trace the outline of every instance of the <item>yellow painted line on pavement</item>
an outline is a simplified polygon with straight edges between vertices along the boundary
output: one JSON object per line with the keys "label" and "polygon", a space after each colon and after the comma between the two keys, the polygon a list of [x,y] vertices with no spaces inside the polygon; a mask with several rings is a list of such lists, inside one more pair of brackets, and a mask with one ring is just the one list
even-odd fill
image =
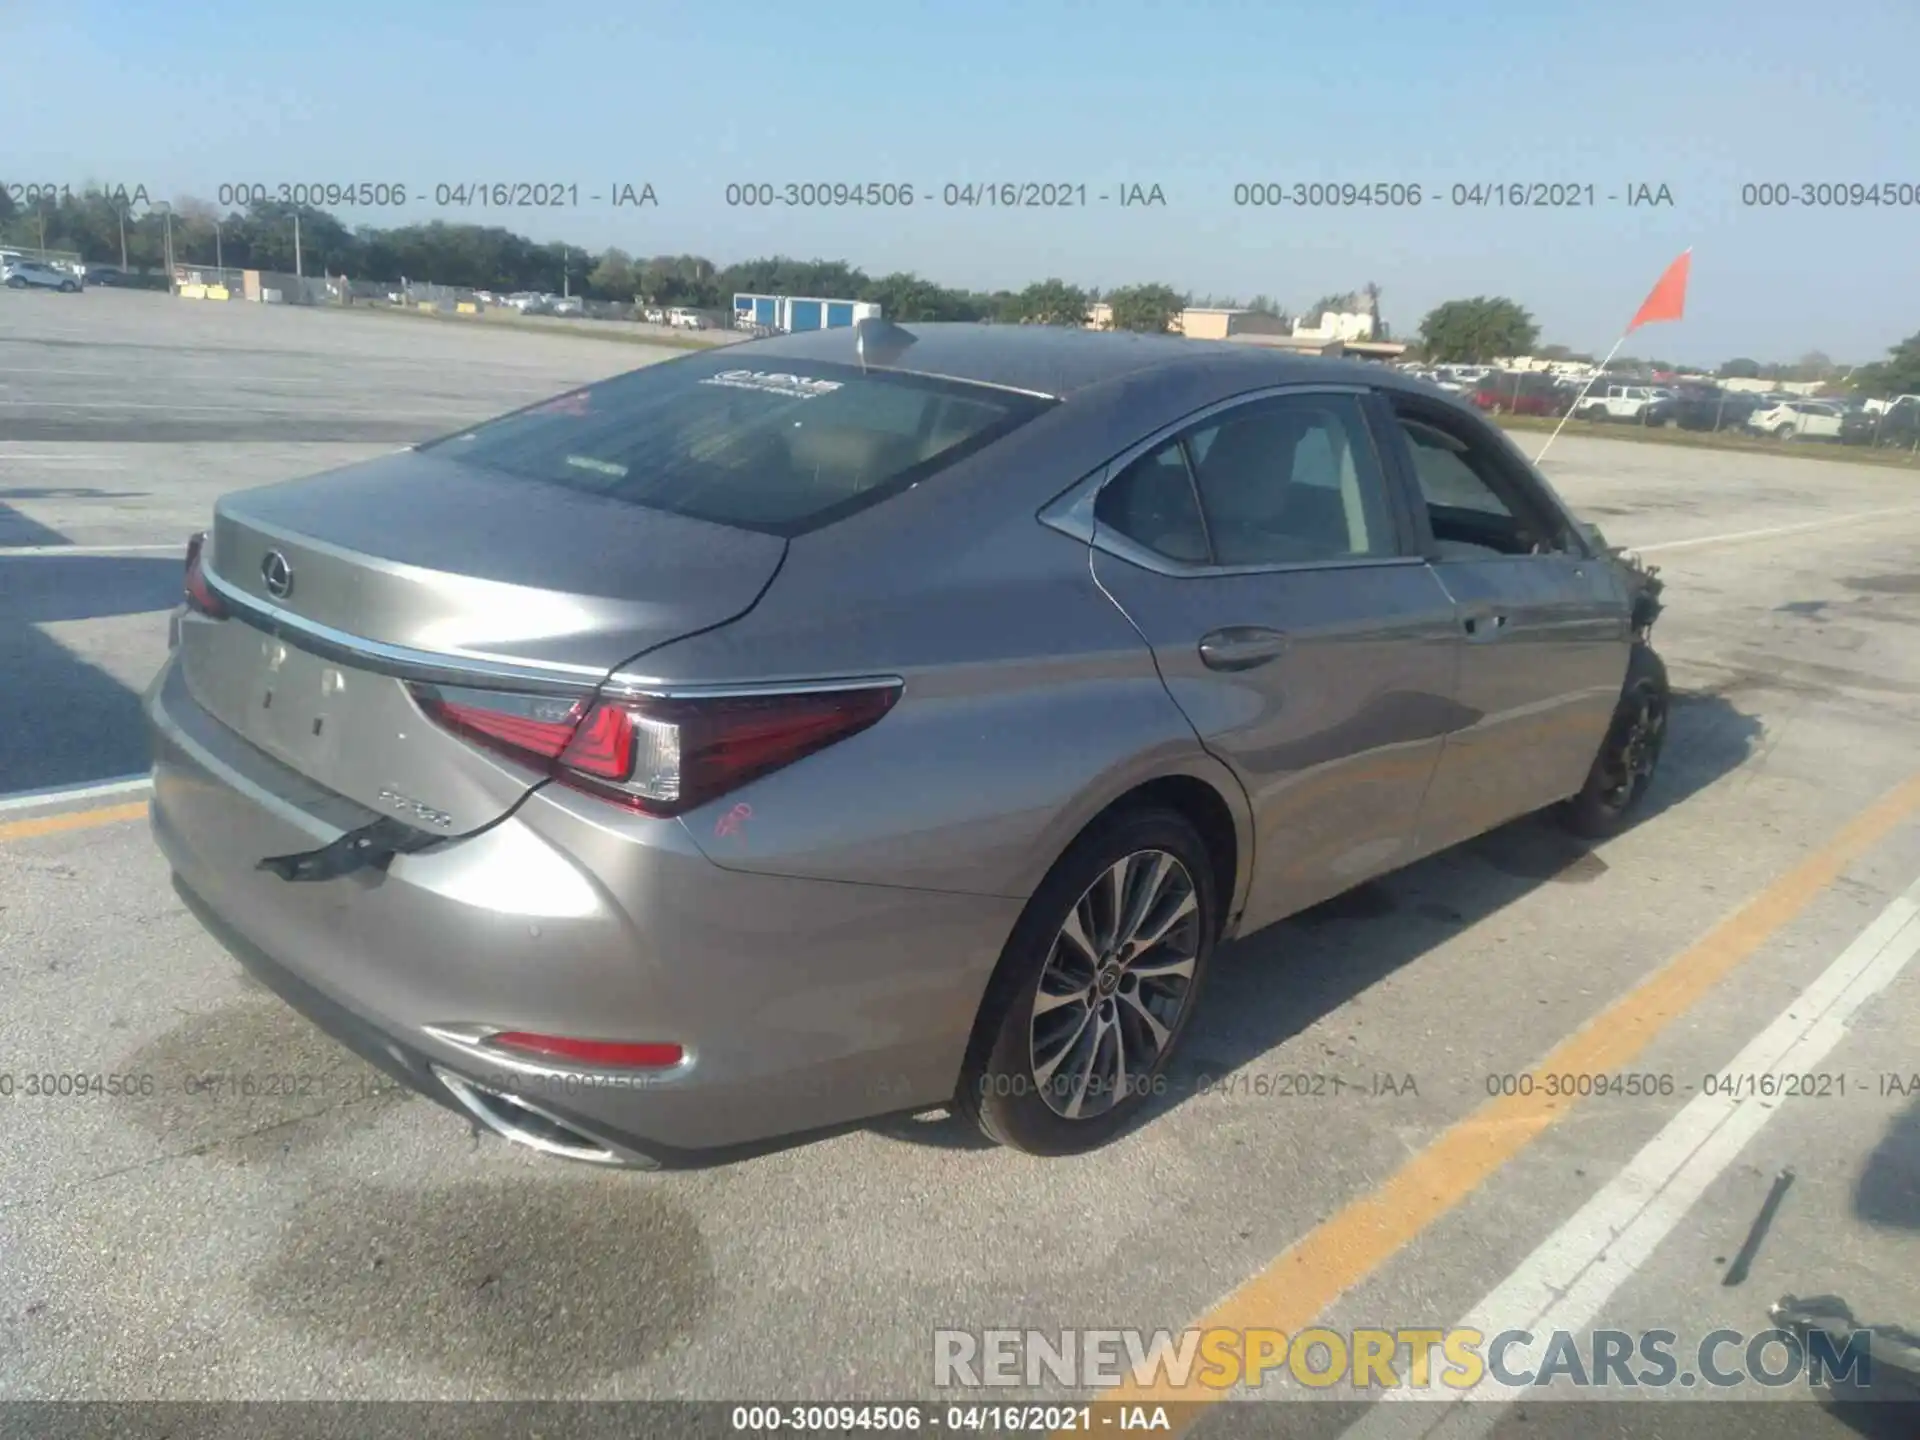
{"label": "yellow painted line on pavement", "polygon": [[63,813],[0,823],[0,843],[101,826],[139,818],[147,814],[148,803],[144,801]]}
{"label": "yellow painted line on pavement", "polygon": [[[1496,1098],[1452,1126],[1371,1193],[1356,1199],[1308,1233],[1193,1323],[1193,1329],[1270,1327],[1294,1336],[1469,1196],[1571,1108],[1573,1100],[1535,1093]],[[1838,833],[1594,1018],[1534,1067],[1535,1073],[1598,1073],[1624,1068],[1668,1026],[1800,913],[1855,861],[1920,808],[1920,774],[1915,774],[1849,822]],[[1196,1383],[1140,1386],[1130,1382],[1098,1394],[1104,1404],[1183,1402],[1177,1424],[1182,1433],[1205,1407],[1227,1398]]]}

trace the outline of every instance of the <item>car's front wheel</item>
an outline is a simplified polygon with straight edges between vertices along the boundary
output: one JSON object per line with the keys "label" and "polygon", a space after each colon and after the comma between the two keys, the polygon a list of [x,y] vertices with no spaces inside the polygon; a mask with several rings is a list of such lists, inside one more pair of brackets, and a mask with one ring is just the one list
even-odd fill
{"label": "car's front wheel", "polygon": [[1145,809],[1123,813],[1093,827],[1064,855],[1027,905],[1004,951],[979,1016],[956,1098],[957,1108],[994,1141],[1032,1154],[1055,1156],[1089,1151],[1113,1139],[1167,1090],[1166,1068],[1193,1014],[1219,927],[1219,903],[1207,848],[1192,824],[1173,810]]}
{"label": "car's front wheel", "polygon": [[1560,806],[1560,816],[1569,829],[1588,838],[1605,838],[1621,831],[1652,781],[1663,748],[1671,704],[1671,690],[1664,663],[1647,643],[1634,644],[1626,678],[1610,727],[1581,792]]}
{"label": "car's front wheel", "polygon": [[77,287],[72,281],[65,281],[60,284],[59,289],[61,293],[77,293]]}
{"label": "car's front wheel", "polygon": [[23,289],[27,288],[27,280],[18,276],[8,278],[7,284],[9,288],[18,289]]}

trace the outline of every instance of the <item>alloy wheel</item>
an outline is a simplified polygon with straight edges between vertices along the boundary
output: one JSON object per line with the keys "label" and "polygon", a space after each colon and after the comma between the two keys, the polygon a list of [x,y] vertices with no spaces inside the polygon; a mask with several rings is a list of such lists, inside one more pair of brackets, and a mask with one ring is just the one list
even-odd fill
{"label": "alloy wheel", "polygon": [[1093,882],[1070,910],[1053,943],[1035,993],[1030,1024],[1030,1065],[1039,1094],[1053,1112],[1071,1121],[1093,1118],[1139,1091],[1157,1067],[1189,1004],[1202,932],[1196,886],[1182,861],[1164,850],[1141,850],[1116,861]]}
{"label": "alloy wheel", "polygon": [[1621,717],[1624,721],[1610,750],[1607,772],[1607,786],[1602,795],[1603,802],[1611,808],[1623,808],[1652,777],[1664,738],[1668,707],[1663,697],[1650,687],[1638,691],[1631,701],[1631,708]]}

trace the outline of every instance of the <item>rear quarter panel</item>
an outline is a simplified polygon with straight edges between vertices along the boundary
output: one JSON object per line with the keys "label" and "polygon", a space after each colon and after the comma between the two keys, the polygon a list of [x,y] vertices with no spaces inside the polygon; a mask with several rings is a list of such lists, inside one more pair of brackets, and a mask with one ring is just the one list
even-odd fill
{"label": "rear quarter panel", "polygon": [[1208,755],[1163,685],[1148,646],[1093,580],[1088,547],[1039,524],[1035,510],[1078,474],[1031,491],[1002,483],[1011,451],[974,473],[939,476],[842,524],[794,541],[781,572],[755,611],[728,626],[676,642],[629,664],[629,672],[680,685],[893,674],[906,682],[901,700],[875,727],[684,816],[693,839],[718,865],[756,872],[1025,898],[1089,819],[1135,786],[1167,775],[1189,775],[1211,785],[1234,814],[1243,873],[1235,888],[1237,909],[1252,838],[1245,795],[1228,771]]}

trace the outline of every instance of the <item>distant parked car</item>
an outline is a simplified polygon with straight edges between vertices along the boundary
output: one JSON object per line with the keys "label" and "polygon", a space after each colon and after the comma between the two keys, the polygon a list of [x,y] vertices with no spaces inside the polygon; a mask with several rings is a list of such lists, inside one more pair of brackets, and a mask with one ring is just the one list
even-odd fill
{"label": "distant parked car", "polygon": [[87,264],[82,268],[81,277],[84,285],[101,286],[114,286],[127,284],[131,278],[127,272],[116,266],[109,264]]}
{"label": "distant parked car", "polygon": [[1844,412],[1839,406],[1826,402],[1796,400],[1754,413],[1749,420],[1749,427],[1781,440],[1794,440],[1807,438],[1841,439],[1843,430]]}
{"label": "distant parked car", "polygon": [[698,330],[706,328],[707,322],[703,317],[693,311],[682,309],[675,309],[668,312],[668,323],[671,327]]}
{"label": "distant parked car", "polygon": [[1903,396],[1878,418],[1875,441],[1881,445],[1897,445],[1911,448],[1920,443],[1920,397]]}
{"label": "distant parked car", "polygon": [[1471,393],[1471,401],[1478,408],[1489,413],[1539,417],[1555,417],[1565,412],[1569,398],[1549,376],[1532,372],[1494,373],[1482,377]]}
{"label": "distant parked car", "polygon": [[584,304],[578,297],[563,297],[552,301],[548,312],[556,316],[579,316],[584,314]]}
{"label": "distant parked car", "polygon": [[76,293],[82,289],[85,283],[82,277],[43,262],[23,259],[8,264],[0,274],[0,280],[11,289],[45,288],[67,293]]}
{"label": "distant parked car", "polygon": [[1901,397],[1877,409],[1871,409],[1864,405],[1848,412],[1843,418],[1840,439],[1842,444],[1910,448],[1920,441],[1920,397]]}
{"label": "distant parked car", "polygon": [[1580,403],[1578,417],[1592,421],[1623,421],[1646,423],[1650,418],[1646,413],[1660,398],[1650,386],[1630,383],[1605,382],[1595,384]]}
{"label": "distant parked car", "polygon": [[1672,413],[1673,421],[1679,428],[1696,431],[1736,430],[1743,427],[1757,405],[1753,396],[1725,390],[1717,386],[1700,384],[1683,384],[1677,387]]}

